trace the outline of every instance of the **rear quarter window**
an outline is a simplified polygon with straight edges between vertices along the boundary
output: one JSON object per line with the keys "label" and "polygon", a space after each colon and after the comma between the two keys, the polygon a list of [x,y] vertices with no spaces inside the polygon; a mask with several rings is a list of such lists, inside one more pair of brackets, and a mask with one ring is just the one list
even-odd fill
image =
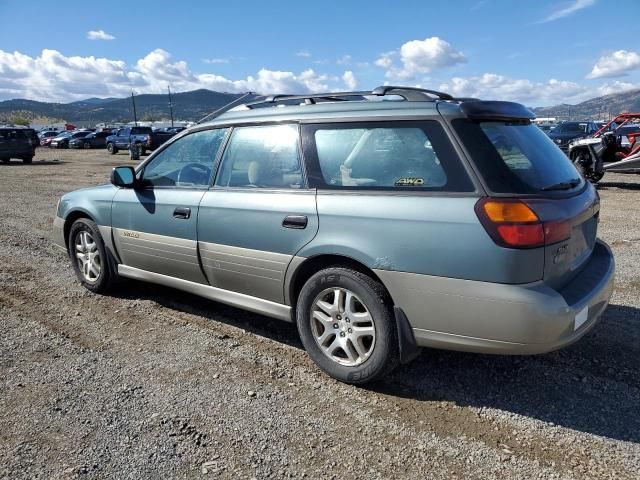
{"label": "rear quarter window", "polygon": [[308,174],[310,182],[315,188],[423,191],[472,192],[474,187],[442,127],[437,121],[420,121],[366,122],[303,125],[303,141],[305,157],[308,161]]}

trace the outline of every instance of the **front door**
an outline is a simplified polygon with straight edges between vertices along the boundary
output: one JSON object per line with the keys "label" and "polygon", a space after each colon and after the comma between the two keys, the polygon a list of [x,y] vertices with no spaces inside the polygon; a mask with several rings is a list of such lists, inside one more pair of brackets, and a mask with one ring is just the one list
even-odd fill
{"label": "front door", "polygon": [[115,195],[112,207],[112,223],[115,246],[124,265],[200,283],[208,283],[198,262],[197,241],[197,227],[198,209],[205,191],[209,188],[216,157],[226,133],[226,129],[215,129],[198,131],[177,140],[152,157],[139,174],[139,186],[135,189],[121,189]]}
{"label": "front door", "polygon": [[238,127],[234,128],[225,151],[214,187],[203,195],[198,218],[198,239],[203,267],[211,284],[218,287],[284,304],[284,279],[287,268],[294,255],[317,234],[318,226],[315,191],[305,187],[298,146],[298,129],[296,125]]}

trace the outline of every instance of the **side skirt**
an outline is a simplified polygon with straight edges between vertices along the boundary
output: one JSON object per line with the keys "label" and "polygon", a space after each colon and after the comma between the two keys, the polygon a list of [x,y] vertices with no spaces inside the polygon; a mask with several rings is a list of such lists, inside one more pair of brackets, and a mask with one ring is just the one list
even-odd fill
{"label": "side skirt", "polygon": [[123,277],[150,282],[178,289],[209,299],[281,320],[292,322],[291,311],[291,307],[270,301],[251,296],[185,280],[124,265],[118,265],[118,273]]}

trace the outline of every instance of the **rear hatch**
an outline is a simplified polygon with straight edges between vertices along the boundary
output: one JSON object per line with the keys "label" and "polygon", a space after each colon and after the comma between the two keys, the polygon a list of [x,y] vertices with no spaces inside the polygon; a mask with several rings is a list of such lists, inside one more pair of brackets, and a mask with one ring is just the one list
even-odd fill
{"label": "rear hatch", "polygon": [[8,128],[0,128],[0,157],[19,156],[32,154],[34,148],[29,137],[24,129]]}
{"label": "rear hatch", "polygon": [[[596,241],[599,207],[599,199],[593,186],[584,180],[569,160],[545,134],[526,118],[485,119],[453,119],[452,124],[474,164],[488,192],[498,205],[502,202],[507,206],[524,204],[522,211],[530,210],[527,218],[505,217],[499,220],[506,223],[493,225],[483,209],[479,214],[488,232],[495,227],[494,240],[507,248],[544,249],[544,259],[543,281],[553,288],[560,289],[579,273],[592,254]],[[513,243],[503,242],[499,234],[499,228],[513,228]]]}

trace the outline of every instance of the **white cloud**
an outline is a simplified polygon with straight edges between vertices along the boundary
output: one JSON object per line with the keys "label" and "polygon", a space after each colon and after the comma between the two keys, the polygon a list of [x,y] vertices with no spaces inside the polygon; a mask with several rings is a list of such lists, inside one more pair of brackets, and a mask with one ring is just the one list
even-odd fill
{"label": "white cloud", "polygon": [[212,58],[208,59],[203,59],[203,62],[207,64],[228,64],[230,63],[230,59],[226,58]]}
{"label": "white cloud", "polygon": [[352,62],[352,58],[351,55],[350,55],[346,54],[348,55],[344,55],[339,59],[338,59],[336,63],[339,65],[347,65],[351,63]]}
{"label": "white cloud", "polygon": [[358,86],[358,82],[353,72],[351,71],[345,71],[342,77],[343,80],[348,90],[355,90]]}
{"label": "white cloud", "polygon": [[87,38],[91,40],[114,40],[115,36],[112,35],[107,33],[103,30],[99,30],[95,31],[92,30],[87,32]]}
{"label": "white cloud", "polygon": [[[385,76],[390,79],[397,79],[406,81],[413,80],[419,75],[426,74],[467,61],[463,53],[453,48],[451,44],[438,37],[431,37],[423,40],[412,40],[405,43],[398,50],[384,53],[375,61],[376,65],[386,70]],[[402,66],[397,66],[395,60],[398,56]]]}
{"label": "white cloud", "polygon": [[455,77],[440,85],[439,89],[458,97],[479,97],[485,99],[494,99],[518,101],[532,106],[547,105],[561,103],[570,103],[584,100],[594,93],[585,87],[573,82],[551,79],[546,82],[536,82],[526,79],[515,79],[505,76],[492,73],[485,74],[468,78]]}
{"label": "white cloud", "polygon": [[312,56],[310,52],[307,50],[300,50],[302,51],[298,51],[295,55],[299,57],[308,58]]}
{"label": "white cloud", "polygon": [[597,88],[598,95],[606,95],[618,93],[629,90],[633,90],[640,89],[640,83],[623,82],[617,80],[612,82],[603,84]]}
{"label": "white cloud", "polygon": [[601,56],[594,66],[592,70],[586,77],[590,79],[608,77],[617,77],[626,75],[630,71],[640,68],[640,54],[634,51],[618,50],[607,55]]}
{"label": "white cloud", "polygon": [[595,0],[574,0],[569,4],[565,4],[565,7],[562,8],[551,13],[546,17],[537,23],[544,23],[554,21],[571,15],[583,9],[591,6],[595,4]]}
{"label": "white cloud", "polygon": [[307,93],[313,91],[327,91],[340,87],[346,82],[344,78],[331,76],[308,69],[299,73],[271,70],[263,68],[253,75],[240,79],[230,79],[214,73],[198,73],[191,70],[186,62],[173,60],[167,51],[160,49],[154,50],[130,66],[123,61],[104,58],[72,56],[68,57],[55,50],[44,49],[39,56],[33,57],[17,52],[10,53],[0,50],[0,99],[19,97],[47,101],[70,101],[93,96],[125,96],[133,89],[138,93],[159,93],[165,91],[169,83],[175,91],[184,91],[202,88],[230,92],[244,92],[249,90],[261,93]]}

